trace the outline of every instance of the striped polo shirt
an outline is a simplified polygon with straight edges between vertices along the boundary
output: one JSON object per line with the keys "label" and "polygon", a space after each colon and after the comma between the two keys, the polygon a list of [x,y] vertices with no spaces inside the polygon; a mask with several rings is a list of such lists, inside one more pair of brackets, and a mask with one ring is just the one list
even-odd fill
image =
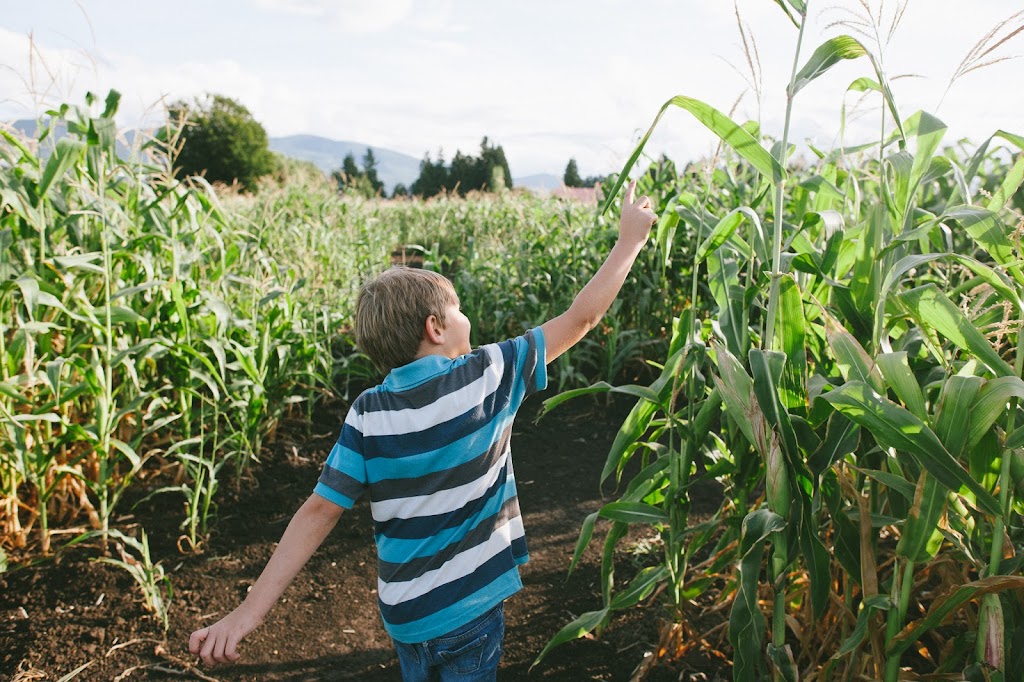
{"label": "striped polo shirt", "polygon": [[509,448],[513,418],[526,397],[547,385],[544,333],[537,327],[517,338],[482,347],[455,360],[431,354],[391,371],[382,384],[361,394],[350,408],[338,440],[329,455],[314,492],[348,509],[368,490],[378,556],[378,600],[385,627],[394,640],[411,644],[439,637],[482,615],[522,587],[517,566],[529,560]]}

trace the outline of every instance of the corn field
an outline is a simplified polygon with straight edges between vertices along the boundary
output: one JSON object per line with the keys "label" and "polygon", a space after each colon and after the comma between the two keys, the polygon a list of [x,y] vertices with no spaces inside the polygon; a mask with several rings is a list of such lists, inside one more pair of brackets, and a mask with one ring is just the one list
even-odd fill
{"label": "corn field", "polygon": [[[728,624],[718,633],[737,680],[1011,679],[1024,664],[1024,577],[1024,495],[1024,350],[1019,342],[1024,309],[1024,136],[1000,130],[977,146],[950,142],[935,114],[901,112],[875,55],[852,35],[832,37],[801,62],[805,2],[778,0],[799,31],[782,137],[772,145],[756,121],[740,124],[707,103],[685,96],[672,97],[606,192],[601,210],[513,193],[427,202],[343,198],[316,172],[296,164],[254,196],[233,194],[172,173],[179,133],[171,128],[131,139],[131,154],[118,152],[117,92],[48,113],[32,140],[0,129],[0,570],[96,537],[105,560],[132,569],[152,608],[166,617],[162,570],[149,561],[146,537],[127,537],[113,525],[119,511],[146,494],[177,495],[181,501],[181,553],[201,552],[216,516],[219,486],[242,486],[284,419],[306,424],[321,403],[347,399],[379,378],[352,341],[354,295],[361,280],[393,263],[414,260],[453,279],[477,345],[519,333],[564,311],[615,241],[620,185],[642,163],[646,140],[668,112],[692,115],[722,142],[717,157],[680,169],[667,159],[644,168],[637,190],[654,197],[661,221],[601,328],[553,365],[545,412],[574,397],[615,392],[637,398],[608,454],[600,483],[614,482],[618,497],[584,519],[570,574],[603,521],[602,604],[563,627],[542,652],[609,625],[615,612],[658,601],[668,616],[648,667],[711,643],[694,625],[698,609],[728,610]],[[872,143],[792,162],[789,123],[800,92],[843,60],[854,60],[867,70],[849,89],[877,97],[881,137]],[[660,540],[658,561],[623,580],[614,575],[614,556],[631,527],[649,526]],[[709,519],[691,519],[691,491],[704,480],[722,488],[721,507]],[[112,542],[123,560],[107,557]]]}
{"label": "corn field", "polygon": [[[407,260],[447,273],[458,286],[464,310],[474,319],[474,344],[517,334],[569,304],[575,288],[591,275],[617,235],[614,223],[595,222],[590,208],[517,196],[414,202],[385,202],[342,199],[318,171],[293,164],[287,182],[266,188],[257,198],[216,191],[198,178],[180,181],[171,172],[178,134],[168,129],[144,139],[139,135],[128,159],[116,151],[119,141],[114,119],[120,95],[113,91],[103,102],[91,96],[84,107],[64,106],[44,119],[34,140],[4,130],[0,156],[0,448],[0,562],[52,553],[54,537],[70,540],[95,532],[106,542],[114,516],[127,495],[137,500],[141,492],[179,495],[183,503],[181,551],[199,551],[216,507],[218,485],[240,484],[283,418],[306,420],[320,401],[343,399],[378,380],[370,362],[355,350],[351,323],[357,285],[370,274]],[[643,369],[643,353],[654,344],[667,348],[667,331],[636,331],[638,321],[670,319],[682,309],[683,297],[663,298],[652,280],[634,282],[634,305],[611,312],[606,335],[575,348],[552,373],[552,383],[563,388]],[[508,258],[510,243],[523,257]]]}

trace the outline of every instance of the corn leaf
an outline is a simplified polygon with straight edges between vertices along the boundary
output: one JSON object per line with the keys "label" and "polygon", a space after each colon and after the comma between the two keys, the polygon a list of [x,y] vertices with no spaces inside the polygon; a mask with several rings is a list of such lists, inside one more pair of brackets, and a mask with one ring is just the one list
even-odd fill
{"label": "corn leaf", "polygon": [[574,552],[568,571],[568,576],[571,576],[572,572],[582,556],[592,537],[598,516],[598,512],[594,512],[586,516],[582,524],[579,537]]}
{"label": "corn leaf", "polygon": [[905,350],[900,352],[884,353],[877,355],[875,360],[887,383],[910,412],[923,421],[928,419],[924,396],[917,380],[910,368]]}
{"label": "corn leaf", "polygon": [[669,578],[668,568],[665,564],[643,568],[632,581],[626,590],[615,595],[610,603],[610,609],[615,610],[630,608],[649,596],[654,590],[657,584]]}
{"label": "corn leaf", "polygon": [[771,534],[783,530],[787,524],[783,518],[767,509],[760,509],[747,514],[742,521],[740,548],[740,578],[729,621],[729,637],[734,649],[733,680],[755,680],[764,678],[762,656],[766,626],[764,616],[759,607],[758,584],[765,544]]}
{"label": "corn leaf", "polygon": [[652,524],[669,524],[669,515],[661,509],[648,504],[637,502],[614,502],[606,505],[599,512],[600,516],[611,520],[629,524],[637,523]]}
{"label": "corn leaf", "polygon": [[64,137],[58,140],[54,151],[49,159],[41,177],[38,190],[38,201],[42,201],[55,181],[63,175],[82,158],[86,145],[79,140],[69,137]]}
{"label": "corn leaf", "polygon": [[926,616],[909,624],[895,637],[890,641],[886,652],[886,656],[899,656],[925,634],[938,627],[949,614],[967,602],[985,595],[1011,590],[1024,589],[1024,576],[996,575],[965,584],[933,602],[930,607]]}
{"label": "corn leaf", "polygon": [[912,454],[921,465],[949,490],[957,493],[963,486],[975,494],[978,504],[989,513],[996,515],[1001,514],[999,504],[949,453],[935,434],[926,424],[905,409],[892,403],[879,395],[862,382],[854,381],[822,396],[834,407],[872,433],[880,446],[893,448]]}
{"label": "corn leaf", "polygon": [[562,644],[582,637],[606,622],[610,613],[610,608],[585,613],[562,628],[546,645],[531,665],[531,668],[541,662],[551,650]]}
{"label": "corn leaf", "polygon": [[928,284],[903,293],[899,298],[912,313],[920,325],[934,330],[941,334],[962,350],[967,352],[987,365],[991,371],[999,376],[1014,376],[1015,372],[999,355],[983,335],[954,303],[933,284]]}
{"label": "corn leaf", "polygon": [[1008,403],[1013,398],[1024,399],[1024,382],[1017,376],[994,378],[986,382],[979,392],[977,398],[972,405],[967,440],[967,449],[973,450],[982,440],[999,418],[1009,414]]}
{"label": "corn leaf", "polygon": [[790,86],[790,97],[795,96],[800,90],[840,61],[858,58],[867,54],[862,44],[848,35],[841,35],[832,38],[823,43],[817,48],[804,66],[795,76]]}
{"label": "corn leaf", "polygon": [[786,175],[783,169],[767,150],[747,131],[724,114],[713,107],[698,100],[684,96],[675,96],[662,105],[652,124],[628,159],[608,193],[600,210],[601,214],[605,213],[616,198],[631,169],[640,156],[651,135],[669,106],[676,106],[689,112],[698,120],[747,161],[764,176],[777,181],[783,179]]}

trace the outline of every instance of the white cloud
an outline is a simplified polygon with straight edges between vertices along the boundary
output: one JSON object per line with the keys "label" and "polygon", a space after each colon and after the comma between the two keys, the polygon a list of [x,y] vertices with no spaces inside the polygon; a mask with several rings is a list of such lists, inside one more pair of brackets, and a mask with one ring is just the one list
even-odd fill
{"label": "white cloud", "polygon": [[413,0],[333,0],[259,0],[259,4],[266,9],[289,12],[310,17],[327,19],[335,27],[346,33],[377,33],[393,27],[409,18],[413,9]]}

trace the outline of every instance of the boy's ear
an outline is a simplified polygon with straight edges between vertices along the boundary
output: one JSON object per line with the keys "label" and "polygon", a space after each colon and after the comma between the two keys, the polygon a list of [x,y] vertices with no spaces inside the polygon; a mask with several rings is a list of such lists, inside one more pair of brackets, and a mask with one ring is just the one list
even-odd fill
{"label": "boy's ear", "polygon": [[443,344],[444,340],[444,328],[435,314],[430,314],[426,319],[424,325],[424,340],[434,344]]}

